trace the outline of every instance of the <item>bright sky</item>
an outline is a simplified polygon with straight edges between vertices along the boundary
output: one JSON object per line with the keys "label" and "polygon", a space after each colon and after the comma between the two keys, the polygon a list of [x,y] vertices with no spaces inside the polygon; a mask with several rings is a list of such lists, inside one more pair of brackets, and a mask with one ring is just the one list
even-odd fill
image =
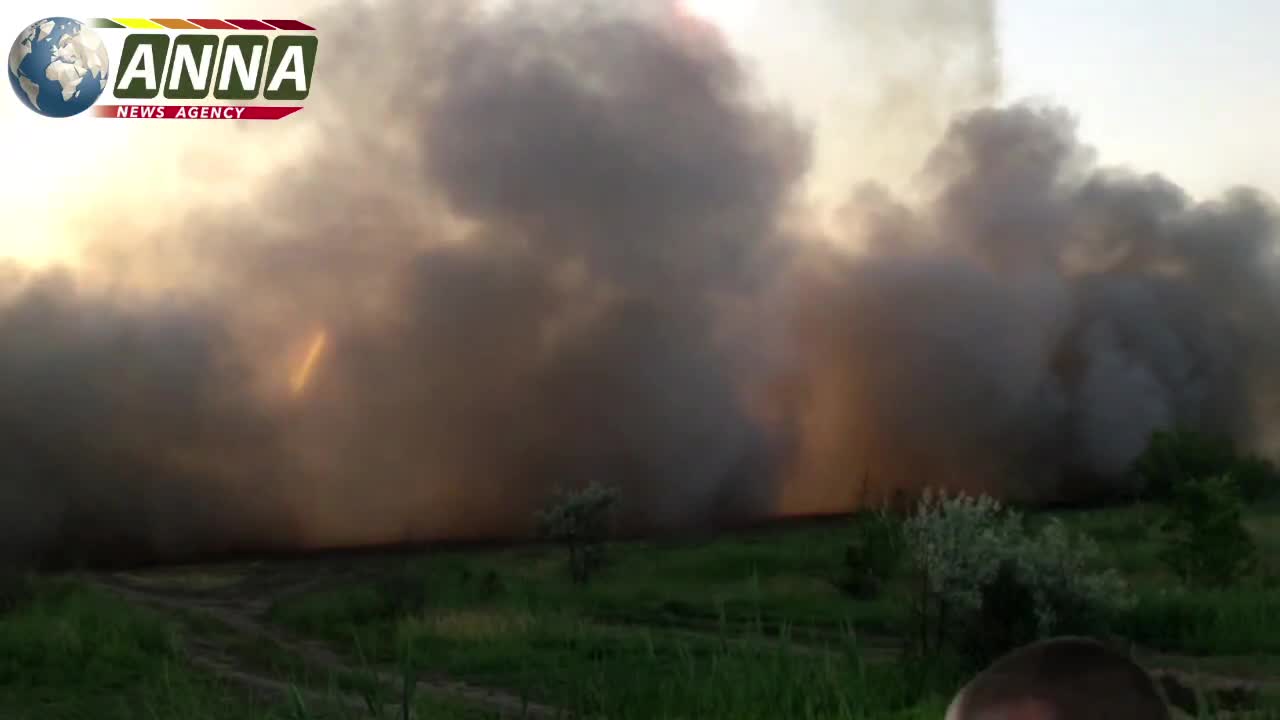
{"label": "bright sky", "polygon": [[[1083,137],[1100,149],[1103,161],[1162,172],[1200,195],[1216,193],[1235,183],[1257,184],[1280,197],[1280,85],[1274,75],[1280,64],[1280,4],[1255,0],[1008,0],[1002,5],[1000,31],[1008,100],[1034,96],[1063,103],[1079,115]],[[59,211],[68,203],[84,208],[98,189],[113,188],[139,211],[173,202],[194,189],[179,171],[200,157],[186,149],[209,140],[209,124],[168,121],[46,120],[23,108],[8,89],[0,88],[0,145],[9,164],[0,181],[0,214],[12,224],[0,238],[0,255],[38,264],[72,257],[76,233],[58,224]],[[835,113],[840,105],[829,101],[856,70],[841,65],[840,43],[817,14],[802,12],[810,0],[685,0],[722,24],[740,47],[748,49],[782,93],[806,111]],[[113,0],[62,0],[58,2],[0,3],[0,44],[7,58],[8,44],[25,25],[46,15],[164,17],[300,17],[319,0],[129,0],[113,6]],[[219,158],[216,174],[232,173],[240,166],[250,167],[262,148],[251,141],[260,130],[242,128]],[[843,160],[844,152],[830,152],[824,165],[833,186],[876,172]],[[103,31],[109,47],[120,38]],[[118,43],[111,52],[113,62],[119,58]]]}
{"label": "bright sky", "polygon": [[1146,170],[1159,170],[1197,193],[1214,193],[1232,184],[1257,184],[1280,198],[1280,3],[1261,0],[1020,0],[1004,2],[1002,36],[1009,91],[1012,96],[1043,95],[1059,100],[1079,115],[1083,136],[1101,149],[1104,161],[1131,163]]}
{"label": "bright sky", "polygon": [[[1082,139],[1099,149],[1102,162],[1161,172],[1199,196],[1214,195],[1235,184],[1256,184],[1280,198],[1280,80],[1280,3],[1252,0],[1004,0],[999,7],[999,41],[1002,47],[1006,102],[1032,97],[1062,103],[1078,116]],[[809,10],[818,0],[775,3],[771,0],[684,0],[696,11],[719,20],[738,46],[761,52],[774,84],[794,83],[807,107],[832,109],[833,100],[856,74],[826,20]],[[875,140],[861,137],[838,152],[852,158],[827,168],[839,184],[869,173],[856,168],[859,144]],[[841,144],[838,138],[826,138],[828,150]],[[870,0],[828,0],[851,5]]]}
{"label": "bright sky", "polygon": [[[35,267],[74,260],[79,239],[85,234],[146,223],[148,216],[158,216],[194,197],[208,196],[211,188],[236,187],[236,177],[252,177],[263,170],[262,141],[272,123],[244,123],[228,127],[208,122],[105,120],[83,115],[57,120],[40,117],[18,102],[7,80],[0,89],[0,149],[7,165],[0,175],[0,215],[10,223],[0,235],[0,259],[13,258]],[[123,0],[61,0],[19,3],[0,2],[0,49],[7,60],[10,46],[22,29],[36,20],[55,15],[86,20],[93,17],[261,17],[267,3],[248,0]],[[273,0],[269,5],[274,17],[299,17],[315,0]],[[97,32],[109,49],[114,80],[125,31],[102,30]]]}

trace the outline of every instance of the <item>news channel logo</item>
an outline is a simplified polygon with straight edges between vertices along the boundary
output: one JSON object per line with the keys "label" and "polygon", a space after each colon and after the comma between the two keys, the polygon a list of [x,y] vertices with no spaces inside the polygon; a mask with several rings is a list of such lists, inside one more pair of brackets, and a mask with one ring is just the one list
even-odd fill
{"label": "news channel logo", "polygon": [[[65,17],[45,17],[20,31],[8,54],[8,78],[18,100],[31,111],[48,118],[70,118],[95,108],[96,117],[155,119],[279,119],[299,110],[310,92],[318,45],[315,28],[296,20],[97,18],[87,22]],[[127,30],[116,64],[102,33]],[[126,104],[98,105],[104,95]],[[206,102],[211,98],[216,104],[174,104],[167,101]]]}

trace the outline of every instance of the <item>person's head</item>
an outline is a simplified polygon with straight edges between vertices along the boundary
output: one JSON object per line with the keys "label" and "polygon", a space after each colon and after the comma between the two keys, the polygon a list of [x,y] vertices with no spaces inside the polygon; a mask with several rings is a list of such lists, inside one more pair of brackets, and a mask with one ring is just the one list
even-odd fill
{"label": "person's head", "polygon": [[1030,645],[1014,651],[998,660],[961,689],[947,711],[946,720],[1169,720],[1171,714],[1150,676],[1132,660],[1096,641],[1080,638],[1057,638]]}

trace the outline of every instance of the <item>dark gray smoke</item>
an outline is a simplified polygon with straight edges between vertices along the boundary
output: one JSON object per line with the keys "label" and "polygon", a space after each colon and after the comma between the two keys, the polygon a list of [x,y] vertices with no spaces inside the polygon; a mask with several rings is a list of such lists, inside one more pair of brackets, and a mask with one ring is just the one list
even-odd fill
{"label": "dark gray smoke", "polygon": [[[310,546],[520,533],[551,488],[596,480],[620,484],[632,528],[671,528],[794,510],[839,510],[858,500],[860,487],[975,486],[1041,499],[1114,484],[1152,429],[1181,423],[1263,441],[1271,415],[1275,213],[1264,198],[1242,190],[1213,205],[1195,203],[1168,181],[1097,169],[1063,113],[1020,106],[967,113],[953,124],[927,165],[928,203],[907,202],[874,185],[859,189],[841,218],[860,251],[779,230],[810,163],[809,138],[783,110],[760,105],[749,78],[715,33],[656,4],[632,10],[592,3],[531,3],[491,16],[462,1],[347,6],[324,29],[324,83],[307,107],[318,150],[287,165],[249,206],[189,209],[168,227],[139,237],[102,237],[76,275],[0,272],[0,407],[4,537],[12,550],[170,553],[268,545]],[[287,380],[319,329],[329,342],[304,392],[291,396]],[[991,27],[990,13],[931,25],[968,36]],[[423,38],[414,52],[370,38]]]}
{"label": "dark gray smoke", "polygon": [[[869,250],[855,257],[834,254],[815,270],[801,266],[787,285],[801,362],[781,394],[799,423],[812,427],[789,493],[793,507],[821,507],[888,490],[941,483],[1041,500],[1076,499],[1116,490],[1153,431],[1178,426],[1231,436],[1249,446],[1264,447],[1276,416],[1263,409],[1274,395],[1277,267],[1277,209],[1254,190],[1234,190],[1218,202],[1195,202],[1168,179],[1097,167],[1091,152],[1076,139],[1073,120],[1062,110],[1021,105],[966,114],[954,123],[924,169],[931,199],[912,209],[873,186],[858,191],[843,217]],[[850,481],[856,473],[870,480],[870,489]]]}
{"label": "dark gray smoke", "polygon": [[[545,7],[454,29],[454,45],[439,67],[425,69],[438,92],[421,111],[395,120],[420,162],[419,193],[437,197],[467,228],[460,243],[412,251],[388,279],[388,308],[374,329],[363,319],[334,331],[336,352],[316,390],[321,437],[342,437],[341,449],[319,463],[339,486],[357,475],[391,479],[356,500],[368,515],[396,521],[389,538],[426,533],[489,534],[522,527],[550,487],[598,480],[620,484],[639,523],[649,526],[685,525],[724,513],[764,512],[770,504],[766,439],[741,410],[733,357],[745,348],[725,331],[720,305],[759,284],[774,216],[806,164],[806,139],[781,116],[746,105],[742,78],[734,61],[708,39],[605,12],[570,14]],[[404,516],[406,493],[417,514]]]}
{"label": "dark gray smoke", "polygon": [[[327,122],[322,154],[288,170],[259,203],[227,213],[196,210],[170,231],[132,242],[145,253],[109,238],[89,253],[116,278],[176,277],[177,295],[200,303],[201,313],[173,320],[174,339],[154,307],[170,307],[170,297],[122,312],[118,334],[151,333],[155,342],[119,349],[110,342],[51,346],[35,364],[53,379],[33,391],[30,413],[65,419],[121,390],[121,375],[142,377],[126,403],[94,411],[84,422],[117,427],[100,442],[109,451],[131,442],[140,459],[166,458],[167,448],[209,449],[207,462],[233,474],[214,476],[193,456],[191,477],[156,459],[155,474],[195,512],[221,517],[201,501],[211,495],[264,514],[299,518],[280,532],[308,545],[523,532],[550,489],[597,480],[621,485],[634,527],[672,527],[769,512],[774,475],[767,438],[742,408],[740,384],[751,371],[750,345],[730,321],[733,304],[760,287],[773,265],[774,218],[807,165],[807,139],[783,114],[753,106],[738,64],[706,28],[597,8],[539,5],[484,19],[456,4],[416,14],[407,3],[386,8],[350,30],[325,33],[326,56],[357,58],[358,73],[330,64],[338,85],[307,109]],[[288,357],[321,326],[331,346],[302,398],[273,394],[263,358]],[[67,445],[77,464],[74,476],[146,515],[167,511],[148,477],[124,480],[97,475],[101,457]],[[366,55],[379,28],[431,39],[438,51],[408,59],[395,50]],[[51,513],[94,500],[70,486],[51,489]],[[236,440],[259,414],[269,417],[258,446],[241,448]],[[285,460],[262,474],[236,460],[277,451]],[[259,402],[229,409],[230,433],[204,395],[223,403],[250,396]],[[32,331],[75,335],[55,316]],[[257,531],[227,522],[225,535],[242,542]],[[114,304],[106,295],[82,301],[90,313]],[[55,293],[58,303],[78,295],[70,282]],[[146,539],[167,547],[168,534],[142,531]],[[10,303],[19,314],[32,303],[24,297]],[[394,79],[378,66],[397,62]]]}
{"label": "dark gray smoke", "polygon": [[[40,551],[48,562],[71,561],[88,548],[105,556],[121,551],[136,558],[140,548],[156,545],[176,554],[225,549],[248,540],[267,546],[290,538],[291,519],[280,503],[269,517],[260,511],[284,500],[277,430],[244,391],[246,383],[217,312],[183,303],[132,305],[125,300],[82,295],[68,275],[57,272],[36,276],[7,272],[0,324],[0,491],[6,555]],[[243,503],[245,497],[258,497],[262,502]]]}

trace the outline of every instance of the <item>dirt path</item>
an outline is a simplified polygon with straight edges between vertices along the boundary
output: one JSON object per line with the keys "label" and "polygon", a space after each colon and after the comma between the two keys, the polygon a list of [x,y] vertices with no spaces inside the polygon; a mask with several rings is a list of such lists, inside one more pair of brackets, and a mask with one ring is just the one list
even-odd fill
{"label": "dirt path", "polygon": [[1196,707],[1196,694],[1202,695],[1223,711],[1216,716],[1222,718],[1275,718],[1274,714],[1250,712],[1247,708],[1256,706],[1262,697],[1280,695],[1280,679],[1264,672],[1252,673],[1206,670],[1198,668],[1205,658],[1136,649],[1135,657],[1148,670],[1161,686],[1166,696],[1174,705],[1184,709]]}
{"label": "dirt path", "polygon": [[[269,608],[281,599],[335,585],[378,579],[385,567],[298,567],[284,570],[278,566],[249,566],[223,568],[211,574],[196,568],[138,575],[120,573],[94,576],[93,582],[138,604],[171,612],[194,613],[213,619],[240,638],[271,644],[311,668],[335,675],[369,677],[384,688],[401,688],[403,680],[396,674],[355,667],[323,643],[291,637],[265,621]],[[201,638],[189,643],[188,651],[194,664],[219,677],[259,694],[287,698],[296,692],[311,707],[339,704],[347,711],[342,717],[373,717],[363,696],[339,692],[324,694],[295,687],[275,677],[245,667],[226,646]],[[786,635],[766,632],[763,636],[745,637],[739,633],[750,629],[697,619],[666,619],[660,622],[617,616],[594,618],[602,626],[641,627],[704,638],[720,637],[730,642],[764,642],[792,652],[807,654],[838,653],[842,640],[838,632],[802,628]],[[1245,677],[1242,673],[1190,670],[1196,666],[1195,658],[1136,649],[1137,658],[1155,675],[1172,675],[1180,685],[1228,694],[1280,694],[1280,679],[1263,672]],[[545,718],[568,717],[567,713],[545,705],[525,702],[518,694],[502,689],[480,687],[438,675],[418,679],[417,691],[504,717]],[[858,645],[863,659],[873,663],[893,661],[901,652],[900,643],[890,636],[860,635]]]}
{"label": "dirt path", "polygon": [[[136,578],[119,573],[92,577],[94,583],[137,604],[171,612],[195,613],[211,618],[243,638],[270,643],[284,650],[307,665],[332,674],[368,675],[387,688],[400,687],[403,681],[400,676],[380,671],[354,667],[322,643],[295,639],[267,625],[263,618],[273,600],[312,588],[318,581],[266,588],[243,582],[204,592],[168,588],[156,583],[139,583]],[[429,675],[417,679],[416,690],[444,700],[456,702],[505,717],[528,718],[561,718],[569,714],[549,706],[527,701],[516,694],[502,689],[481,687],[437,675]],[[193,663],[223,679],[257,692],[287,696],[293,692],[292,686],[273,677],[243,667],[226,648],[206,639],[188,643],[188,653]],[[369,710],[364,698],[348,693],[336,693],[337,702],[368,715]],[[309,702],[333,701],[314,691],[297,690]]]}
{"label": "dirt path", "polygon": [[196,668],[208,673],[229,684],[242,688],[258,699],[286,703],[299,700],[311,710],[330,709],[336,705],[343,708],[343,718],[371,718],[394,717],[396,708],[387,705],[381,714],[371,713],[368,704],[362,699],[346,693],[322,693],[261,674],[249,672],[239,669],[234,659],[218,646],[200,641],[193,641],[184,645],[188,660]]}

